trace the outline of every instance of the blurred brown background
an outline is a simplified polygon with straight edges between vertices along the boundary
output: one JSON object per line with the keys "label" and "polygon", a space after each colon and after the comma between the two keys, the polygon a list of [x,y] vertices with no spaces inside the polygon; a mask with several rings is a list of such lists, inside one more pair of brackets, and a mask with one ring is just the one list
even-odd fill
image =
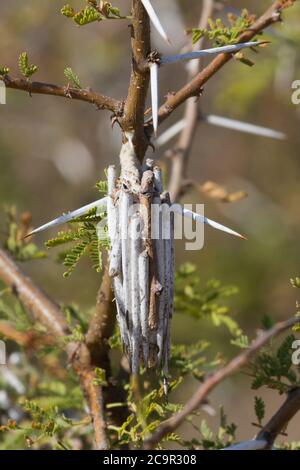
{"label": "blurred brown background", "polygon": [[[241,291],[232,301],[232,308],[243,328],[252,336],[265,313],[281,320],[295,313],[296,291],[289,285],[289,278],[299,274],[299,182],[300,172],[299,143],[300,106],[291,104],[291,83],[300,77],[299,31],[300,9],[298,5],[284,13],[285,22],[266,34],[273,43],[258,55],[250,54],[257,64],[252,69],[234,60],[208,83],[201,99],[201,110],[205,113],[220,114],[280,130],[288,135],[284,142],[239,133],[203,124],[199,126],[190,161],[189,175],[200,184],[210,179],[224,186],[230,191],[245,190],[249,197],[231,204],[217,203],[195,192],[185,196],[184,202],[197,203],[204,202],[206,215],[234,228],[249,237],[246,243],[207,228],[204,249],[199,252],[185,252],[180,242],[177,248],[177,264],[188,260],[197,264],[203,280],[215,277],[224,283],[237,285]],[[103,171],[110,163],[117,163],[120,144],[120,133],[118,129],[111,130],[109,114],[84,103],[53,97],[34,95],[31,99],[25,92],[7,90],[7,106],[0,106],[0,202],[14,204],[21,210],[31,210],[35,227],[67,210],[76,208],[97,198],[95,182],[103,177]],[[109,21],[80,28],[59,13],[64,1],[34,0],[12,0],[0,2],[0,65],[10,67],[12,76],[19,75],[17,64],[19,53],[28,51],[30,62],[40,66],[35,80],[65,84],[64,68],[70,66],[79,75],[82,85],[119,98],[126,96],[130,67],[129,32],[126,21]],[[86,262],[67,280],[62,280],[63,268],[50,259],[37,262],[27,268],[39,284],[62,303],[78,303],[87,308],[92,307],[100,280]],[[189,41],[183,30],[197,26],[201,2],[188,0],[153,0],[153,4],[160,12],[161,19],[172,40],[172,47],[166,47],[153,32],[153,43],[161,52],[176,53]],[[239,423],[239,438],[254,434],[253,396],[246,378],[242,389],[241,378],[228,381],[214,393],[213,405],[223,402],[231,419]],[[177,342],[194,341],[209,333],[196,321],[178,316],[174,320],[173,340]],[[184,83],[186,76],[185,66],[181,64],[163,68],[161,75],[161,98]],[[229,11],[248,8],[250,12],[262,13],[271,1],[230,1],[221,2],[225,8],[216,15],[223,16]],[[229,340],[226,332],[220,330],[219,337],[212,337],[216,350]],[[269,394],[267,414],[273,412],[280,400],[275,394]],[[181,399],[186,400],[196,384],[192,382],[181,390]],[[129,0],[113,1],[124,13],[129,13]],[[182,108],[164,125],[164,129],[180,118],[182,114]],[[291,426],[292,438],[298,438],[296,418]],[[42,246],[47,235],[37,237],[37,243]],[[162,158],[166,148],[157,151],[156,159]],[[73,6],[82,6],[82,1],[72,1]]]}

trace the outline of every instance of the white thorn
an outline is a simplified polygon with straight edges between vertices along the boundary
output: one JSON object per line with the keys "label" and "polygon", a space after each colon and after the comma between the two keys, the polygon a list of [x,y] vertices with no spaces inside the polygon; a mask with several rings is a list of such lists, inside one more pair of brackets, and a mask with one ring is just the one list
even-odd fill
{"label": "white thorn", "polygon": [[158,69],[159,67],[157,63],[153,63],[150,65],[151,87],[152,111],[153,127],[155,136],[157,134],[158,124]]}
{"label": "white thorn", "polygon": [[141,0],[154,26],[163,39],[170,45],[170,41],[158,17],[150,1],[151,0]]}
{"label": "white thorn", "polygon": [[284,133],[268,128],[264,127],[227,118],[213,115],[208,115],[203,119],[209,124],[226,128],[235,130],[241,132],[252,134],[256,135],[275,139],[282,140],[286,139],[286,135]]}
{"label": "white thorn", "polygon": [[[200,118],[209,124],[250,134],[264,137],[269,138],[281,140],[285,140],[287,136],[282,132],[273,129],[244,122],[237,120],[235,120],[225,117],[213,115],[205,115]],[[160,135],[156,141],[156,146],[160,147],[164,145],[181,132],[184,128],[187,122],[183,119],[173,125]]]}
{"label": "white thorn", "polygon": [[239,43],[241,44],[223,46],[197,51],[190,52],[188,53],[175,55],[162,57],[160,61],[161,65],[172,63],[181,62],[179,61],[198,59],[204,56],[207,56],[212,54],[227,53],[234,53],[240,50],[245,48],[254,47],[265,43],[262,41],[251,41],[253,42]]}
{"label": "white thorn", "polygon": [[194,221],[209,225],[210,226],[215,229],[222,231],[229,234],[242,239],[246,239],[245,237],[237,232],[210,219],[200,214],[191,211],[184,208],[177,204],[173,204],[175,205],[172,205],[172,209],[178,213],[179,213],[186,217],[193,219]]}
{"label": "white thorn", "polygon": [[183,118],[182,120],[181,120],[177,122],[160,135],[156,141],[156,142],[155,146],[160,147],[164,145],[168,142],[185,128],[186,122]]}
{"label": "white thorn", "polygon": [[35,229],[27,235],[27,237],[41,232],[53,227],[61,225],[71,221],[79,217],[84,215],[94,208],[101,209],[106,209],[107,205],[107,197],[100,199],[73,211],[65,214]]}

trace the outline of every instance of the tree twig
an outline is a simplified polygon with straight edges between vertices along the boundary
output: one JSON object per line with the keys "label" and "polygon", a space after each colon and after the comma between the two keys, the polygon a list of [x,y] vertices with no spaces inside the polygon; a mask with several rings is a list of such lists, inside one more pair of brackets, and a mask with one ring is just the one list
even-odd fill
{"label": "tree twig", "polygon": [[88,89],[82,89],[39,82],[33,82],[24,79],[11,77],[10,75],[5,75],[0,78],[5,84],[6,88],[8,88],[27,92],[30,94],[38,94],[49,95],[83,101],[93,104],[100,109],[104,109],[112,111],[114,114],[118,115],[122,114],[123,106],[123,102],[118,100],[101,94]]}
{"label": "tree twig", "polygon": [[109,348],[108,339],[112,336],[114,329],[116,316],[115,307],[113,303],[113,292],[111,286],[111,279],[108,273],[108,267],[106,266],[103,273],[102,282],[97,296],[96,309],[95,313],[90,322],[86,338],[86,343],[91,355],[91,360],[94,365],[103,368],[106,372],[106,376],[110,377],[110,367],[108,354]]}
{"label": "tree twig", "polygon": [[[211,78],[228,62],[232,59],[233,55],[221,53],[214,59],[199,73],[189,82],[177,92],[173,94],[169,94],[167,99],[164,104],[160,107],[159,114],[159,123],[163,122],[176,109],[189,98],[199,96],[205,83]],[[248,29],[240,35],[238,43],[250,41],[250,40],[269,26],[280,21],[282,10],[291,5],[292,3],[285,0],[280,0],[274,2],[268,10]]]}
{"label": "tree twig", "polygon": [[4,250],[0,249],[0,278],[6,285],[10,287],[15,295],[19,298],[21,302],[35,318],[35,319],[47,327],[47,331],[57,337],[61,337],[68,333],[68,326],[66,321],[62,315],[59,306],[51,300],[26,276],[22,273],[9,255]]}
{"label": "tree twig", "polygon": [[[70,333],[67,323],[58,305],[51,301],[41,289],[34,284],[28,277],[24,275],[9,255],[4,250],[0,249],[0,280],[9,286],[35,320],[43,324],[52,335],[58,340],[63,339],[66,335]],[[95,440],[97,449],[108,449],[108,442],[105,429],[106,429],[102,394],[102,389],[94,384],[95,373],[91,363],[90,353],[85,343],[68,343],[65,348],[68,358],[74,370],[77,374],[89,404],[95,432]]]}
{"label": "tree twig", "polygon": [[271,418],[265,426],[261,430],[254,439],[238,443],[225,448],[222,450],[266,450],[271,449],[277,436],[285,430],[288,424],[300,409],[300,388],[295,388],[288,393],[285,401],[279,409]]}
{"label": "tree twig", "polygon": [[267,449],[271,448],[277,436],[286,428],[288,424],[300,409],[300,388],[296,388],[289,392],[285,401],[279,409],[275,414],[269,421],[261,430],[256,437],[256,440],[265,440],[267,444],[266,447]]}
{"label": "tree twig", "polygon": [[[167,435],[175,431],[185,420],[189,416],[201,405],[208,395],[217,385],[249,363],[250,359],[272,338],[292,327],[299,322],[299,318],[294,318],[278,323],[271,329],[257,337],[252,343],[250,347],[231,360],[226,366],[214,373],[203,382],[181,411],[159,425],[155,432],[145,441],[144,447],[147,449],[152,449]],[[278,429],[277,425],[274,429]]]}

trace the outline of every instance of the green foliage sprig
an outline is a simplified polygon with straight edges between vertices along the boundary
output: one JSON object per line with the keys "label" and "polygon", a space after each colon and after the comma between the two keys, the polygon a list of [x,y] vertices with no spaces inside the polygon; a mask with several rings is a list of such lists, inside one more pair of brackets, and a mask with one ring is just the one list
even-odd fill
{"label": "green foliage sprig", "polygon": [[101,221],[101,218],[96,215],[96,210],[90,212],[85,218],[81,218],[71,223],[80,225],[77,230],[63,232],[59,232],[56,237],[47,241],[45,246],[48,248],[52,248],[73,242],[76,242],[74,246],[62,254],[59,258],[63,260],[64,266],[68,268],[64,274],[64,278],[70,276],[84,255],[88,255],[93,264],[93,268],[98,272],[100,272],[102,268],[102,259],[101,255],[102,249],[107,249],[109,246],[109,239],[105,226],[102,235],[99,239],[99,233],[97,232],[96,223]]}
{"label": "green foliage sprig", "polygon": [[260,397],[255,396],[255,404],[254,402],[255,413],[258,420],[259,425],[261,425],[263,420],[265,416],[265,404],[262,398]]}
{"label": "green foliage sprig", "polygon": [[76,12],[72,6],[68,4],[62,7],[61,12],[63,15],[69,18],[72,18],[74,22],[80,26],[83,26],[97,21],[99,22],[106,19],[123,19],[128,18],[121,15],[119,8],[114,6],[110,2],[104,1],[100,1],[100,3],[94,0],[87,0],[88,5],[80,11]]}
{"label": "green foliage sprig", "polygon": [[240,336],[241,331],[236,321],[230,315],[229,307],[219,304],[220,301],[230,297],[238,292],[237,288],[233,286],[222,286],[220,282],[216,280],[209,280],[206,284],[202,284],[197,272],[196,266],[190,263],[184,263],[176,273],[175,278],[175,311],[179,313],[183,312],[195,318],[209,318],[215,326],[225,325],[233,336]]}
{"label": "green foliage sprig", "polygon": [[251,365],[251,370],[250,374],[253,378],[252,383],[252,389],[256,390],[264,386],[274,390],[277,390],[280,394],[285,393],[296,387],[300,386],[300,379],[299,368],[298,368],[292,364],[292,355],[294,351],[291,346],[296,339],[294,335],[288,335],[283,341],[277,350],[275,350],[270,346],[260,353],[253,361]]}
{"label": "green foliage sprig", "polygon": [[67,67],[66,69],[65,67],[64,74],[65,76],[72,85],[76,88],[80,89],[82,88],[80,80],[77,74],[69,67]]}
{"label": "green foliage sprig", "polygon": [[[60,254],[58,259],[62,261],[67,270],[64,274],[64,277],[69,277],[76,267],[81,259],[85,256],[89,257],[93,264],[93,268],[99,273],[102,268],[102,251],[109,248],[110,242],[107,230],[106,217],[106,213],[98,214],[96,208],[90,211],[85,215],[78,218],[70,222],[70,225],[75,225],[75,229],[59,232],[56,237],[47,241],[46,248],[52,248],[71,243],[76,243],[73,247]],[[106,182],[98,182],[97,187],[100,192],[107,191],[107,186]]]}
{"label": "green foliage sprig", "polygon": [[4,76],[8,74],[10,70],[9,68],[4,66],[0,66],[0,76]]}
{"label": "green foliage sprig", "polygon": [[[249,29],[256,19],[255,15],[249,14],[248,10],[244,9],[239,17],[231,13],[228,16],[228,25],[224,24],[221,18],[219,18],[214,21],[210,18],[208,22],[209,27],[204,29],[199,29],[195,28],[191,30],[193,44],[197,43],[200,39],[204,37],[213,42],[213,46],[217,47],[220,46],[230,45],[238,43],[239,38],[241,34]],[[246,58],[243,52],[241,51],[235,54],[236,59],[247,65],[252,66],[253,62]]]}
{"label": "green foliage sprig", "polygon": [[5,207],[6,223],[6,236],[3,243],[4,247],[13,257],[16,261],[29,261],[39,259],[47,258],[47,253],[38,249],[36,245],[32,243],[30,238],[25,238],[28,232],[31,221],[31,217],[30,213],[26,212],[19,217],[14,207]]}
{"label": "green foliage sprig", "polygon": [[249,29],[256,19],[255,15],[250,15],[248,10],[244,9],[239,17],[233,14],[232,13],[228,14],[228,19],[229,25],[225,25],[220,17],[214,21],[210,18],[208,23],[209,27],[206,29],[198,29],[196,28],[192,29],[192,40],[194,44],[204,37],[212,41],[214,46],[223,46],[231,44],[235,44],[239,41],[239,36],[248,29]]}
{"label": "green foliage sprig", "polygon": [[31,64],[30,66],[27,52],[22,52],[19,57],[19,59],[18,63],[20,72],[27,78],[30,78],[33,74],[37,72],[38,68],[39,67],[33,64]]}

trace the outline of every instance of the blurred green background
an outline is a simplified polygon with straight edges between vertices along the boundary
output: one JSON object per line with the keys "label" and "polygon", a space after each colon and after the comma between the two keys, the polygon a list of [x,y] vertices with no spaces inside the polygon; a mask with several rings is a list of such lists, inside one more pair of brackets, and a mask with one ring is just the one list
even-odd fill
{"label": "blurred green background", "polygon": [[[264,35],[273,42],[258,54],[250,53],[256,64],[252,69],[234,60],[206,85],[200,104],[202,112],[236,118],[285,132],[288,138],[282,142],[200,124],[193,146],[188,174],[201,185],[210,179],[231,191],[244,190],[249,194],[247,198],[231,204],[216,202],[193,191],[184,197],[184,202],[205,204],[205,214],[245,234],[249,241],[243,242],[206,228],[204,249],[198,252],[185,252],[183,241],[177,245],[177,264],[187,261],[196,263],[203,281],[213,277],[239,287],[239,294],[231,300],[232,309],[243,328],[253,336],[263,316],[267,314],[277,319],[287,318],[295,312],[296,292],[289,284],[289,278],[299,274],[299,183],[300,107],[291,103],[291,83],[300,77],[299,29],[300,9],[298,4],[284,14],[285,21]],[[94,187],[108,164],[117,163],[121,137],[117,126],[112,130],[108,113],[87,104],[49,96],[30,96],[23,92],[7,90],[7,105],[0,107],[0,202],[16,205],[20,211],[29,210],[33,216],[33,225],[37,226],[61,213],[89,202],[99,197]],[[128,24],[124,21],[96,23],[80,28],[59,13],[65,2],[57,0],[9,0],[0,3],[0,64],[10,67],[12,76],[19,75],[17,64],[19,53],[27,51],[31,62],[40,66],[35,80],[66,85],[63,69],[69,65],[79,76],[82,84],[109,95],[122,99],[126,96],[130,67],[130,48]],[[27,271],[51,295],[62,303],[77,303],[86,308],[93,307],[100,280],[100,276],[92,271],[88,262],[82,264],[68,280],[62,280],[63,267],[55,263],[53,256],[26,266]],[[176,53],[189,41],[183,30],[197,26],[201,2],[188,0],[152,0],[172,40],[172,46],[167,48],[153,32],[153,45],[162,52]],[[235,378],[227,382],[214,393],[213,404],[216,408],[222,401],[231,419],[238,421],[241,439],[255,433],[252,401],[255,393],[249,392],[249,381]],[[208,327],[179,314],[174,320],[173,341],[189,343],[210,334]],[[161,100],[170,91],[178,89],[186,80],[185,64],[164,67],[161,73]],[[271,1],[232,1],[218,2],[225,7],[215,15],[224,17],[228,11],[248,8],[250,12],[261,14]],[[218,336],[211,338],[217,350],[229,339],[226,331],[221,329]],[[180,390],[182,402],[192,393],[196,383],[192,381]],[[275,393],[268,395],[268,414],[275,410],[279,400]],[[129,0],[114,1],[125,13],[129,13]],[[163,127],[167,127],[182,116],[183,109],[179,109]],[[35,238],[41,247],[49,234]],[[163,158],[166,148],[157,150],[156,159]],[[291,427],[291,437],[297,437],[295,420]],[[72,1],[73,6],[82,6],[82,1]]]}

